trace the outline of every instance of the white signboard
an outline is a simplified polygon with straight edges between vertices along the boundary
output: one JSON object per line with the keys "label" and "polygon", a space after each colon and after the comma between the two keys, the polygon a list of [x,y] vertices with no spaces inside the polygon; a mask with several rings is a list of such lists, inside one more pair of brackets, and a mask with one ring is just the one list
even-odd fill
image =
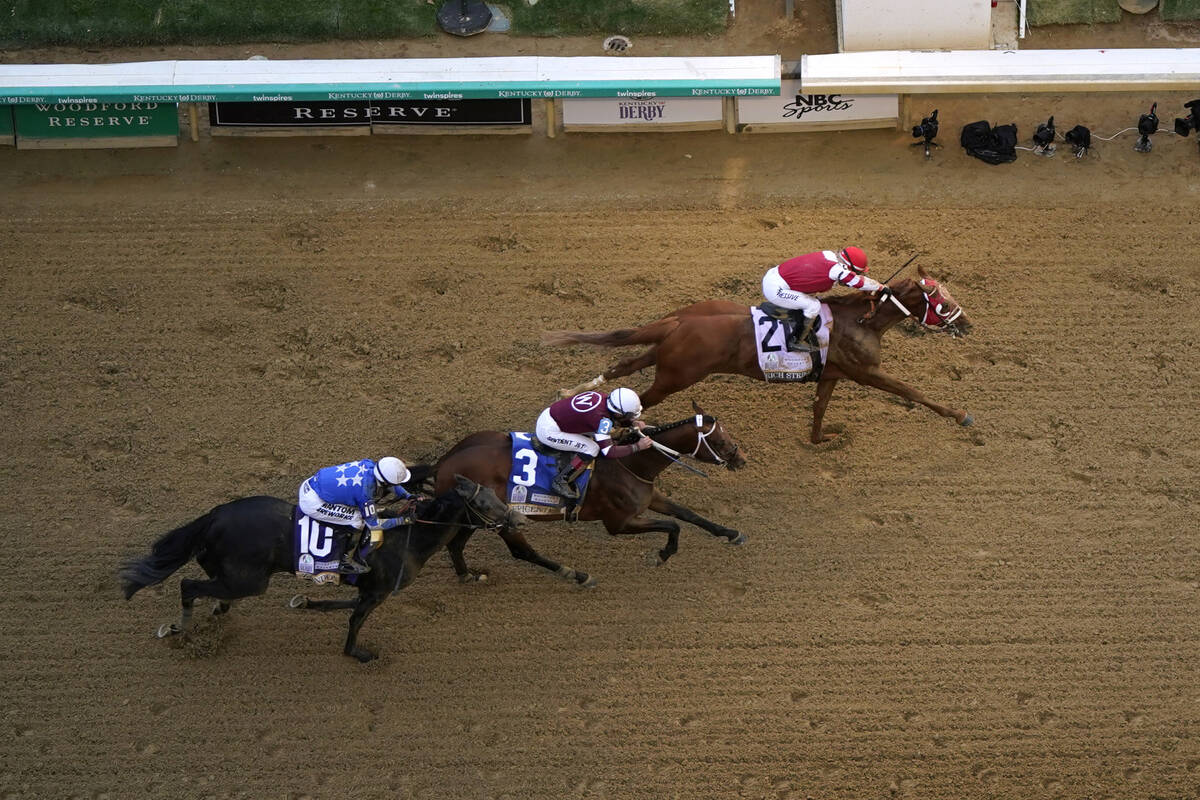
{"label": "white signboard", "polygon": [[689,98],[653,97],[645,98],[566,99],[562,101],[563,129],[567,131],[594,129],[628,130],[719,129],[723,123],[722,97]]}
{"label": "white signboard", "polygon": [[981,0],[840,0],[837,4],[840,51],[988,49],[991,45],[992,4]]}
{"label": "white signboard", "polygon": [[800,94],[801,80],[784,78],[781,82],[781,95],[777,97],[738,97],[737,102],[738,122],[749,130],[761,129],[774,130],[845,129],[896,126],[899,115],[899,95]]}

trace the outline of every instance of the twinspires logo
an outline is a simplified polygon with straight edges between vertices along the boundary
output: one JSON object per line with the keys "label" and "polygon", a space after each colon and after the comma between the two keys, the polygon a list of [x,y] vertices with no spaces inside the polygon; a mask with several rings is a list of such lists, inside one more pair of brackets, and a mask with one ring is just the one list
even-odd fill
{"label": "twinspires logo", "polygon": [[619,104],[619,119],[626,120],[658,121],[664,119],[665,103],[661,101],[643,101],[641,102],[623,102]]}

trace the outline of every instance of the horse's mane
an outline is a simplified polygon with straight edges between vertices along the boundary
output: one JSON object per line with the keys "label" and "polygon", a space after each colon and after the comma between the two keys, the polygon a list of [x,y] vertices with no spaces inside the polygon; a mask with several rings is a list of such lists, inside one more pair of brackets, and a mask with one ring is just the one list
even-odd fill
{"label": "horse's mane", "polygon": [[[831,306],[850,306],[859,304],[865,302],[867,298],[863,295],[859,293],[850,293],[833,295],[823,296],[818,299]],[[903,278],[898,281],[892,286],[892,290],[897,293],[904,291],[914,282],[908,278]]]}
{"label": "horse's mane", "polygon": [[[651,436],[677,428],[687,424],[694,424],[695,420],[695,415],[674,422],[652,427],[647,427],[642,433],[647,436]],[[616,441],[618,445],[629,444],[641,437],[635,431],[631,430]],[[711,424],[715,422],[715,418],[708,415],[702,415],[702,424],[707,425]]]}

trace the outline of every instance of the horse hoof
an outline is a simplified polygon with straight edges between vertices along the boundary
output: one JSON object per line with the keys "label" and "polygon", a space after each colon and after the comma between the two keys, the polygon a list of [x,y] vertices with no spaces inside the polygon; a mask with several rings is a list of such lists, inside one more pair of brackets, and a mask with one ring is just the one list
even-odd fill
{"label": "horse hoof", "polygon": [[179,634],[182,630],[178,624],[174,623],[164,623],[155,631],[155,636],[160,639]]}
{"label": "horse hoof", "polygon": [[350,655],[361,663],[367,663],[378,658],[377,654],[364,648],[355,647],[349,654]]}
{"label": "horse hoof", "polygon": [[580,588],[590,589],[596,587],[597,583],[595,578],[585,573],[577,573],[576,579]]}
{"label": "horse hoof", "polygon": [[305,595],[297,594],[290,599],[288,603],[288,607],[294,609],[302,609],[308,607],[308,599]]}
{"label": "horse hoof", "polygon": [[969,414],[967,414],[960,423],[961,426],[966,427],[973,425],[974,421],[973,416]]}
{"label": "horse hoof", "polygon": [[743,533],[739,533],[735,531],[731,531],[731,535],[728,539],[728,544],[732,546],[740,546],[744,544],[748,541],[748,536]]}
{"label": "horse hoof", "polygon": [[470,571],[467,573],[459,576],[460,583],[483,583],[488,581],[488,573],[485,571]]}

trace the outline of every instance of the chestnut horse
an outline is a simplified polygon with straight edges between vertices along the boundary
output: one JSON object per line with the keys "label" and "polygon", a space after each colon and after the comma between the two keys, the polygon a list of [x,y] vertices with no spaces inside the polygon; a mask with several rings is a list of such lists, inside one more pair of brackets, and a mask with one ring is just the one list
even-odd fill
{"label": "chestnut horse", "polygon": [[[600,520],[611,535],[667,532],[669,541],[657,555],[661,564],[678,551],[679,524],[673,520],[642,518],[647,509],[672,516],[695,525],[733,544],[744,544],[746,536],[733,529],[709,521],[666,497],[653,486],[657,475],[673,464],[676,458],[655,447],[618,459],[597,458],[578,516],[581,521]],[[510,434],[498,431],[482,431],[467,436],[441,457],[435,466],[419,465],[413,468],[414,481],[432,475],[435,493],[452,484],[457,473],[492,489],[499,496],[504,499],[513,459]],[[704,414],[693,402],[695,416],[671,424],[646,428],[644,433],[661,446],[704,463],[721,465],[733,471],[746,463],[737,446],[715,418]],[[516,526],[505,526],[498,530],[513,557],[533,563],[584,587],[596,584],[587,573],[568,568],[536,552]],[[465,527],[446,545],[460,580],[485,579],[487,574],[469,569],[462,552],[475,527]],[[524,515],[532,521],[563,520],[563,513]]]}
{"label": "chestnut horse", "polygon": [[[619,361],[592,380],[563,393],[566,397],[656,365],[654,384],[640,397],[647,408],[715,373],[740,374],[759,380],[766,380],[758,362],[753,322],[747,305],[714,299],[694,304],[641,327],[603,332],[547,332],[543,342],[553,345],[579,343],[603,346],[652,345],[643,353]],[[881,335],[900,321],[913,316],[926,328],[948,332],[954,337],[967,335],[972,326],[959,305],[939,284],[918,267],[920,280],[902,279],[880,291],[878,298],[860,294],[825,297],[833,318],[826,363],[817,385],[810,438],[814,445],[836,437],[822,432],[823,415],[837,382],[843,378],[883,390],[926,406],[943,417],[953,417],[960,425],[969,426],[974,420],[967,412],[937,404],[915,388],[881,371]]]}

